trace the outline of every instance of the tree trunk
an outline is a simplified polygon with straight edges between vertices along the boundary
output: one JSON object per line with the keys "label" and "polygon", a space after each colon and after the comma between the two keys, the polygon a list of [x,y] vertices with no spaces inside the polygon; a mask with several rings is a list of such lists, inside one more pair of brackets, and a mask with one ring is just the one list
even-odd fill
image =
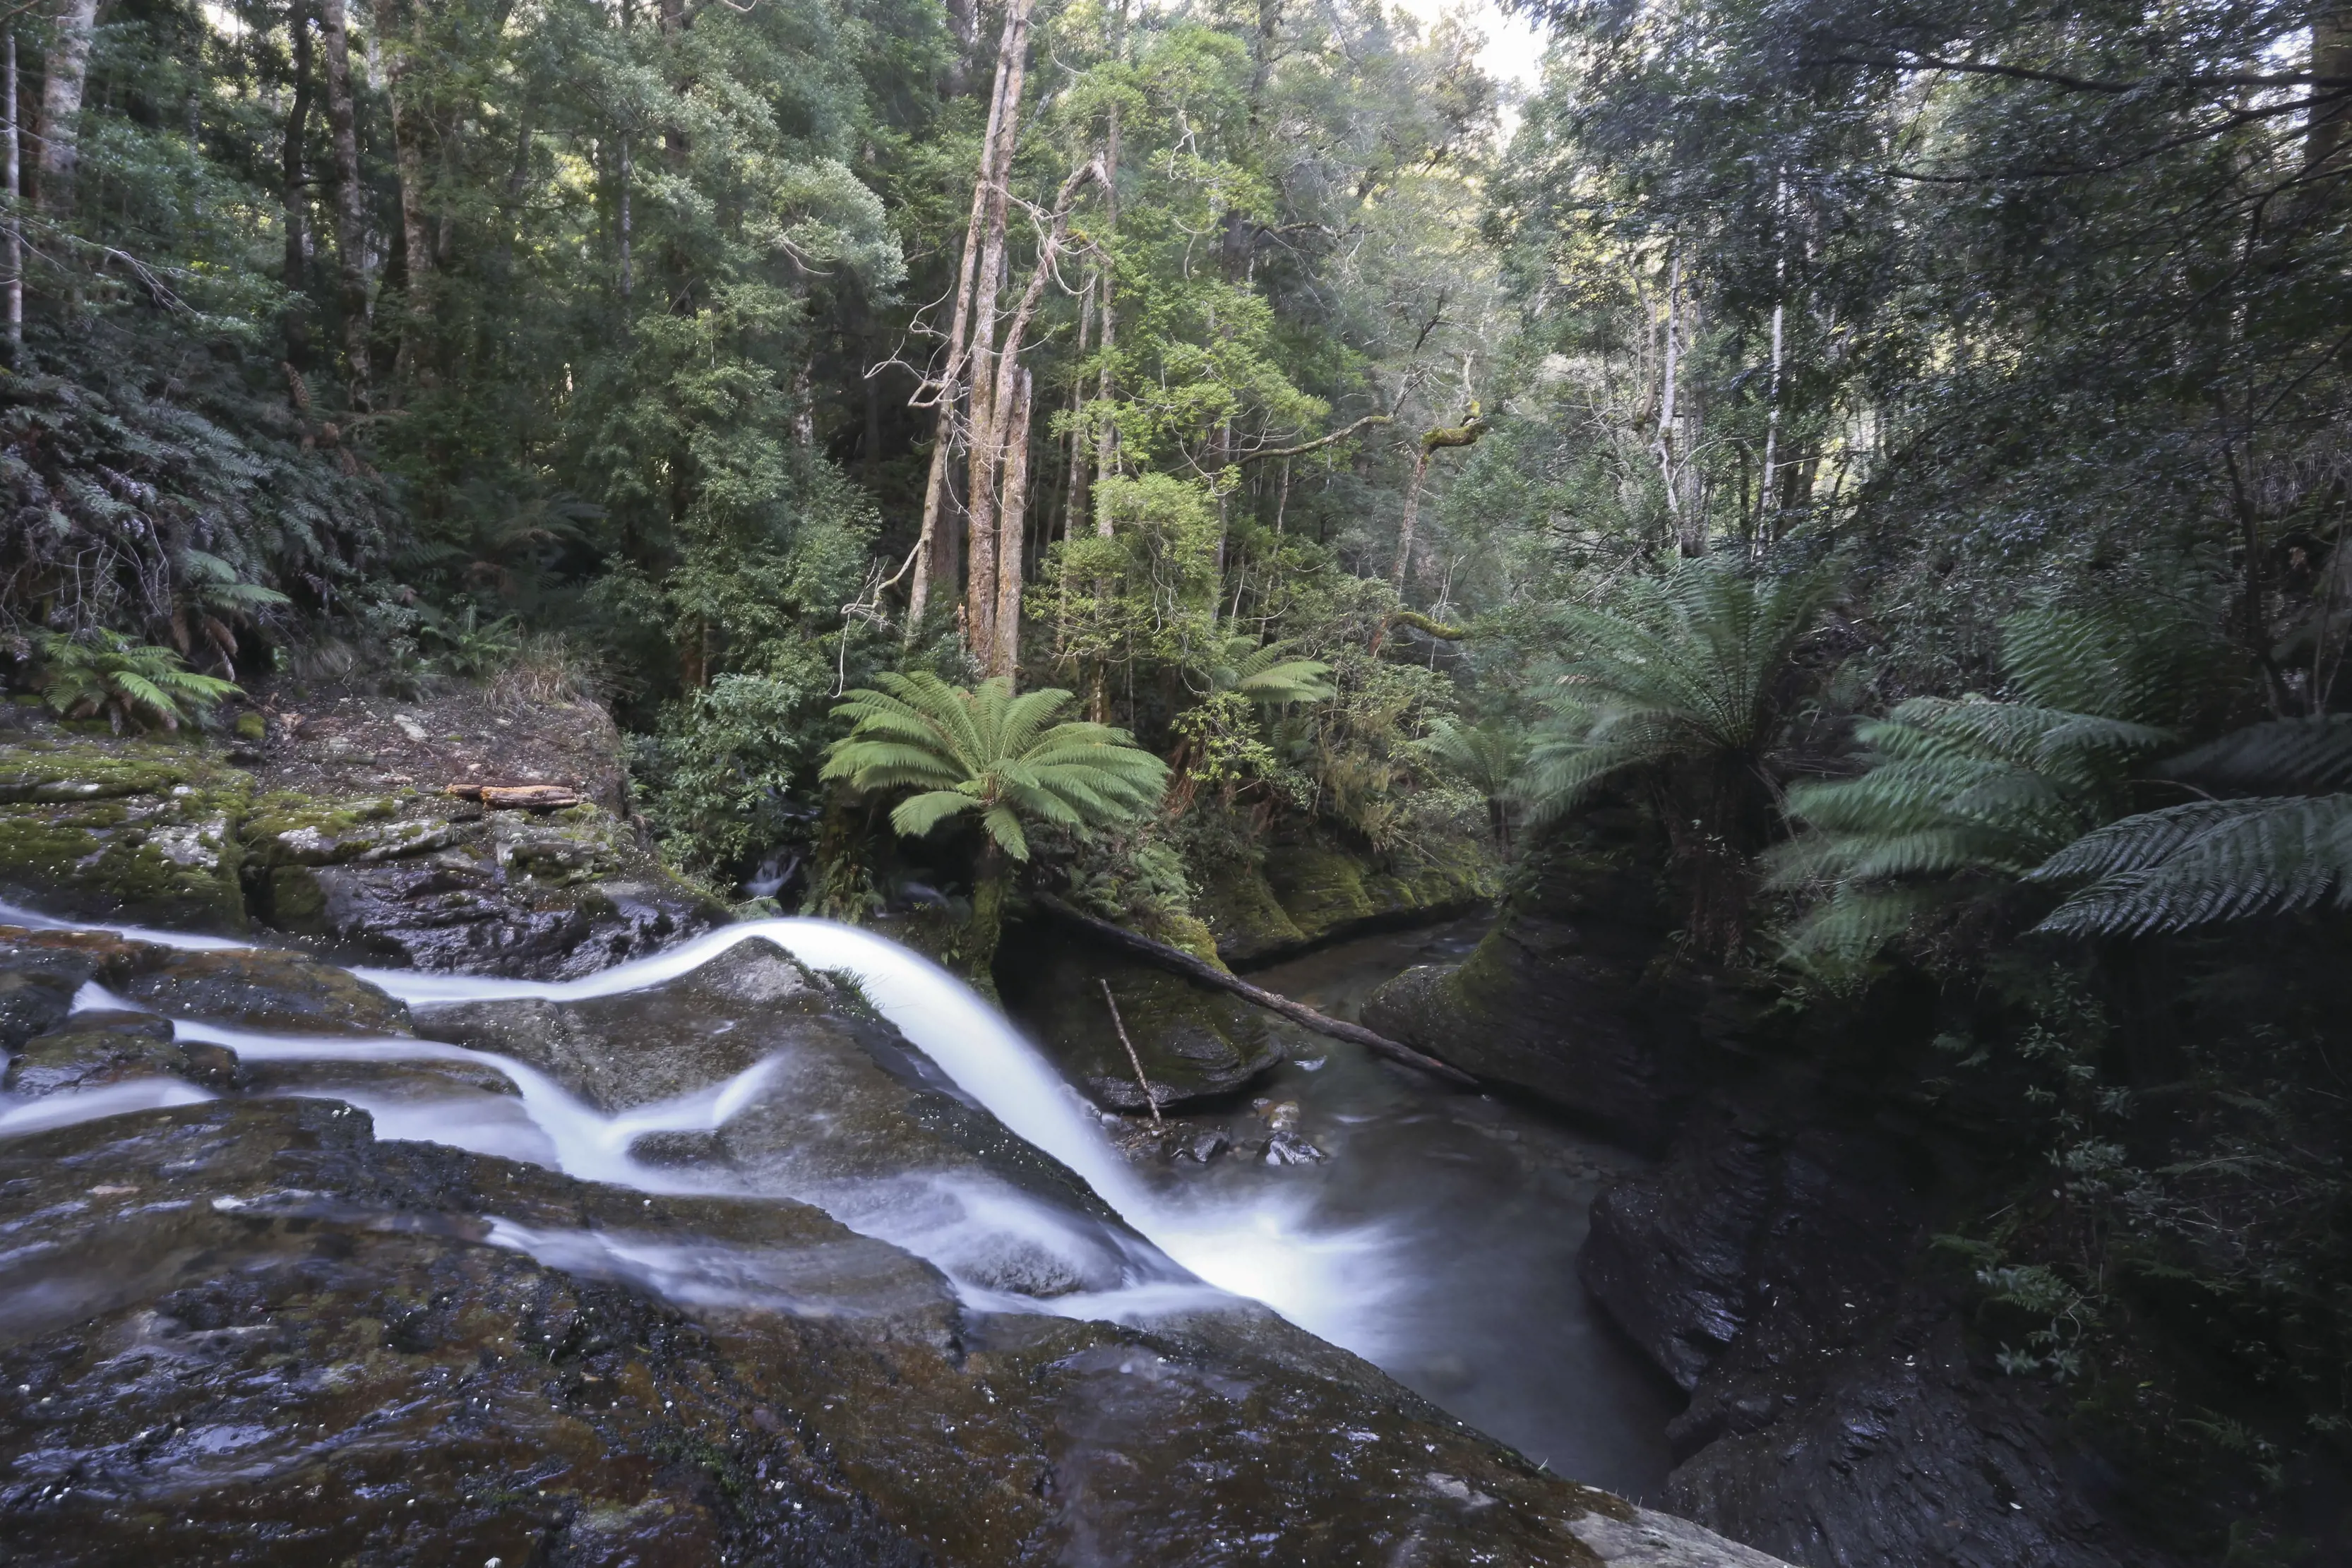
{"label": "tree trunk", "polygon": [[413,81],[413,37],[396,45],[388,68],[387,84],[395,152],[405,270],[406,320],[403,321],[396,373],[406,377],[422,375],[423,339],[430,319],[429,295],[436,252],[425,209],[423,128]]}
{"label": "tree trunk", "polygon": [[46,214],[62,222],[72,214],[74,180],[78,166],[79,120],[86,88],[88,63],[93,41],[97,0],[67,0],[56,19],[56,39],[46,56],[38,169],[40,203]]}
{"label": "tree trunk", "polygon": [[1010,0],[1000,52],[1003,116],[992,118],[997,132],[986,179],[986,211],[974,280],[968,361],[971,432],[966,489],[969,552],[965,598],[968,634],[974,649],[992,647],[995,593],[996,493],[1002,447],[997,377],[997,303],[1004,272],[1010,175],[1018,137],[1019,107],[1024,88],[1031,0]]}
{"label": "tree trunk", "polygon": [[10,368],[22,369],[24,255],[21,223],[22,179],[18,60],[16,36],[12,29],[6,37],[5,98],[5,177],[9,213],[5,232],[6,303],[6,335]]}
{"label": "tree trunk", "polygon": [[956,409],[968,382],[967,353],[974,320],[974,298],[983,242],[1002,186],[993,176],[1000,163],[999,147],[1017,136],[1020,89],[1025,68],[1026,28],[1031,0],[1013,0],[1001,38],[990,115],[982,147],[948,340],[946,369],[927,390],[937,406],[934,440],[907,620],[907,635],[911,639],[926,613],[934,583],[955,581],[953,531],[942,527],[942,515],[950,497],[950,468],[956,443]]}
{"label": "tree trunk", "polygon": [[1014,379],[1005,426],[1003,491],[996,556],[997,579],[988,674],[1017,681],[1029,471],[1030,427],[1034,390],[1031,373],[1022,369]]}
{"label": "tree trunk", "polygon": [[304,151],[311,102],[312,50],[308,6],[298,0],[289,17],[294,91],[284,133],[281,160],[281,198],[285,233],[282,282],[291,297],[283,327],[288,362],[299,369],[308,361],[309,329],[304,295],[308,285],[308,203]]}
{"label": "tree trunk", "polygon": [[320,36],[325,57],[328,111],[336,166],[336,217],[343,334],[352,407],[364,413],[372,407],[369,332],[369,293],[364,248],[366,231],[365,193],[362,183],[351,73],[345,0],[320,0]]}

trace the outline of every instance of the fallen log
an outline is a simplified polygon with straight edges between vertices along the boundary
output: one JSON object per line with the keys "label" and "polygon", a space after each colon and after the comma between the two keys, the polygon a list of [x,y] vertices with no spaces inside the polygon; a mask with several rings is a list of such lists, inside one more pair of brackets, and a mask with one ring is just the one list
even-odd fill
{"label": "fallen log", "polygon": [[463,800],[478,800],[489,809],[513,809],[544,811],[564,809],[583,803],[583,798],[567,787],[541,784],[504,785],[491,784],[453,783],[446,787],[445,793]]}
{"label": "fallen log", "polygon": [[1231,992],[1318,1032],[1360,1045],[1404,1064],[1464,1087],[1475,1088],[1479,1082],[1468,1073],[1363,1027],[1329,1017],[1288,998],[1259,988],[1189,953],[1090,915],[1047,893],[1031,895],[1042,909],[1112,944],[1192,979]]}

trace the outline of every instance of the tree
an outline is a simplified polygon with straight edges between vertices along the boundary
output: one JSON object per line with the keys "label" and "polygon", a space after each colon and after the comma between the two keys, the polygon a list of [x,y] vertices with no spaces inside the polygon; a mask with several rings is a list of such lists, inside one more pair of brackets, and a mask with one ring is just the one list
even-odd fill
{"label": "tree", "polygon": [[928,673],[877,676],[880,689],[856,689],[834,711],[854,727],[830,751],[821,776],[862,791],[917,790],[892,809],[891,826],[901,836],[921,838],[943,823],[977,813],[982,834],[971,920],[961,955],[971,974],[983,977],[992,957],[1015,865],[1027,863],[1031,853],[1024,821],[1078,830],[1108,827],[1138,820],[1157,807],[1170,777],[1166,763],[1135,745],[1127,732],[1092,722],[1059,719],[1076,699],[1068,691],[1046,688],[1014,696],[1008,680],[991,677],[974,690],[958,688]]}

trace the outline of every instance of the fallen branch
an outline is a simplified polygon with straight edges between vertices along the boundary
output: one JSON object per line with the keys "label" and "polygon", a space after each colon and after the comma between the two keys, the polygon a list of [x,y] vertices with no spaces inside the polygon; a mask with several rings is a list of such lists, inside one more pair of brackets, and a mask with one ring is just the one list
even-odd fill
{"label": "fallen branch", "polygon": [[1155,1127],[1162,1125],[1157,1093],[1148,1080],[1137,1052],[1124,1027],[1108,978],[1099,980],[1118,1035],[1129,1058],[1139,1087],[1145,1098]]}
{"label": "fallen branch", "polygon": [[541,784],[508,785],[454,783],[447,786],[445,792],[453,797],[479,801],[490,809],[513,809],[545,811],[568,808],[583,803],[583,797],[565,787]]}
{"label": "fallen branch", "polygon": [[1463,1087],[1477,1088],[1477,1080],[1460,1070],[1358,1025],[1331,1018],[1290,998],[1255,986],[1194,956],[1086,913],[1050,894],[1033,894],[1040,908],[1130,952],[1190,978],[1231,992],[1319,1033],[1361,1045],[1371,1051]]}

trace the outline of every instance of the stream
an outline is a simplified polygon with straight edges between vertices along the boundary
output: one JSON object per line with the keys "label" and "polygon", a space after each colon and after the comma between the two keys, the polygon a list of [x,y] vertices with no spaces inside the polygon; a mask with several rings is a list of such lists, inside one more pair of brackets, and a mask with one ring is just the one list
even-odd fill
{"label": "stream", "polygon": [[[647,1193],[795,1197],[935,1264],[972,1309],[1139,1323],[1251,1298],[1387,1371],[1444,1409],[1553,1469],[1638,1499],[1655,1497],[1668,1464],[1664,1434],[1672,1397],[1603,1325],[1575,1278],[1574,1262],[1596,1187],[1633,1157],[1575,1136],[1520,1107],[1431,1084],[1341,1041],[1316,1040],[1318,1055],[1284,1063],[1256,1093],[1268,1104],[1297,1103],[1301,1133],[1331,1156],[1322,1164],[1275,1167],[1234,1157],[1202,1165],[1129,1162],[1096,1113],[1012,1026],[946,971],[875,934],[815,920],[779,919],[732,925],[659,955],[563,983],[363,968],[353,971],[415,1008],[422,1034],[483,1004],[546,1003],[606,1019],[607,1040],[661,1040],[691,1065],[671,1092],[604,1095],[508,1053],[447,1040],[268,1033],[179,1019],[177,1039],[227,1046],[256,1075],[257,1092],[338,1099],[369,1112],[380,1136],[447,1145]],[[853,976],[865,999],[923,1053],[897,1074],[978,1108],[1076,1175],[1127,1226],[898,1131],[906,1091],[857,1051],[834,1053],[763,1032],[763,1002],[791,996],[793,980],[735,973],[737,945],[763,937],[820,973]],[[677,1301],[794,1309],[796,1291],[752,1252],[710,1241],[686,1248],[502,1222],[489,1239],[557,1268],[625,1279]],[[1262,985],[1349,1017],[1372,988],[1411,964],[1457,957],[1477,940],[1479,922],[1348,941],[1254,976]],[[142,1081],[0,1105],[0,1138],[129,1110],[209,1098],[181,1080]],[[709,1158],[650,1157],[663,1139],[714,1139]],[[75,1000],[78,1012],[131,1008],[92,983]],[[135,936],[194,948],[229,945],[142,929]],[[0,921],[59,925],[0,905]],[[697,1056],[707,1040],[736,1054]]]}
{"label": "stream", "polygon": [[[1301,1131],[1333,1156],[1324,1165],[1273,1170],[1239,1161],[1186,1167],[1184,1185],[1245,1213],[1265,1202],[1267,1190],[1287,1190],[1308,1228],[1377,1238],[1363,1264],[1379,1307],[1318,1331],[1356,1351],[1436,1405],[1553,1469],[1641,1500],[1656,1500],[1671,1462],[1664,1430],[1680,1399],[1601,1314],[1574,1271],[1591,1202],[1611,1173],[1640,1165],[1637,1157],[1580,1135],[1539,1113],[1491,1097],[1452,1091],[1346,1041],[1317,1039],[1320,1058],[1283,1063],[1255,1096],[1299,1105]],[[1464,959],[1492,923],[1484,914],[1439,925],[1357,937],[1249,974],[1251,981],[1351,1022],[1373,989],[1411,966]]]}

